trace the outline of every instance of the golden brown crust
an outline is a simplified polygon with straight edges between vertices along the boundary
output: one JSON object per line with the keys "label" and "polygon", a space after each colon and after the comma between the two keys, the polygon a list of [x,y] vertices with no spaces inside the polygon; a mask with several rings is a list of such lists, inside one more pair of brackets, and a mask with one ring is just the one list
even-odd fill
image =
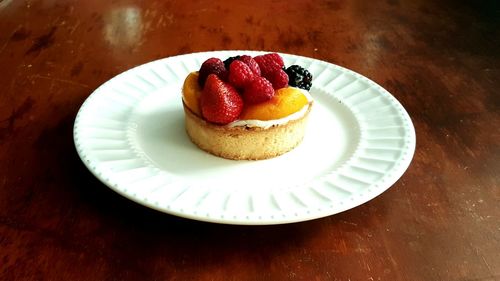
{"label": "golden brown crust", "polygon": [[186,131],[192,142],[202,149],[214,155],[228,159],[239,160],[258,160],[276,157],[285,153],[296,147],[302,140],[305,132],[305,128],[309,113],[311,109],[311,104],[305,115],[298,119],[290,121],[285,124],[271,127],[266,129],[258,127],[248,127],[244,126],[232,127],[218,125],[207,122],[196,115],[183,103],[184,105]]}

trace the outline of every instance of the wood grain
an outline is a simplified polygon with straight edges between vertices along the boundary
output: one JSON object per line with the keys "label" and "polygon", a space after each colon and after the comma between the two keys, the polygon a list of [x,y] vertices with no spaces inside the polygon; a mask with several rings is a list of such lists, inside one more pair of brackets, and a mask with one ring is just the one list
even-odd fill
{"label": "wood grain", "polygon": [[[335,0],[273,1],[178,1],[98,0],[18,1],[2,0],[0,4],[0,280],[373,280],[500,280],[500,98],[500,6],[498,1],[432,1],[428,0],[346,1]],[[338,215],[307,222],[286,225],[258,227],[218,225],[180,219],[144,208],[113,193],[90,174],[80,161],[73,146],[72,125],[80,105],[97,87],[115,75],[132,67],[156,59],[179,54],[222,49],[270,50],[307,56],[345,66],[374,80],[392,93],[408,111],[416,128],[417,146],[413,162],[401,179],[389,190],[368,203]]]}

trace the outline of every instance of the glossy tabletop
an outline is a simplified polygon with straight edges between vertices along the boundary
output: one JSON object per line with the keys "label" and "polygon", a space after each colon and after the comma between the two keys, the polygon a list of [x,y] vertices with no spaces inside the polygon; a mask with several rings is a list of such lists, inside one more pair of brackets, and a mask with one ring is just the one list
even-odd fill
{"label": "glossy tabletop", "polygon": [[[239,1],[37,0],[0,0],[0,280],[364,280],[480,280],[485,281],[500,280],[500,4],[496,1],[435,1],[427,0],[347,1],[329,0],[283,1]],[[138,65],[161,58],[209,50],[266,50],[301,55],[333,63],[353,70],[375,81],[394,95],[408,111],[415,127],[417,142],[414,158],[406,173],[386,192],[359,207],[325,218],[290,224],[267,226],[238,226],[206,223],[176,217],[152,210],[127,200],[105,186],[86,169],[75,151],[72,133],[74,120],[81,105],[96,88],[119,73]]]}

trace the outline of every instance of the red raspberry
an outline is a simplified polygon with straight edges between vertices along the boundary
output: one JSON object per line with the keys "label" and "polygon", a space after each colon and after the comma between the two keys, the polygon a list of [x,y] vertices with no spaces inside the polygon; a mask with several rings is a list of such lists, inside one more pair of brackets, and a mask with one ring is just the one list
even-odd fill
{"label": "red raspberry", "polygon": [[258,63],[263,77],[269,78],[271,74],[280,69],[284,66],[284,62],[280,55],[276,53],[271,53],[263,55],[257,56],[253,59]]}
{"label": "red raspberry", "polygon": [[289,79],[288,74],[282,69],[278,69],[280,70],[276,71],[270,75],[269,80],[272,83],[273,87],[275,90],[283,88],[287,86],[289,81]]}
{"label": "red raspberry", "polygon": [[243,56],[240,56],[239,60],[244,62],[244,63],[248,65],[255,75],[260,76],[261,76],[261,71],[259,66],[257,62],[250,56],[246,55],[241,55]]}
{"label": "red raspberry", "polygon": [[198,82],[201,87],[203,87],[207,78],[210,74],[216,74],[217,76],[223,80],[225,80],[227,76],[227,71],[225,68],[224,64],[220,59],[216,58],[208,58],[201,66],[199,72]]}
{"label": "red raspberry", "polygon": [[234,87],[223,81],[217,76],[211,73],[206,80],[206,84],[200,96],[200,106],[203,116],[207,121],[218,124],[226,124],[236,120],[242,111],[243,107],[243,100]]}
{"label": "red raspberry", "polygon": [[247,84],[253,80],[255,75],[254,74],[248,65],[243,62],[244,61],[235,60],[230,64],[229,71],[229,83],[238,88],[242,88]]}
{"label": "red raspberry", "polygon": [[243,93],[243,97],[244,101],[250,104],[254,104],[264,102],[271,99],[275,94],[272,84],[268,80],[263,77],[257,77],[245,87]]}

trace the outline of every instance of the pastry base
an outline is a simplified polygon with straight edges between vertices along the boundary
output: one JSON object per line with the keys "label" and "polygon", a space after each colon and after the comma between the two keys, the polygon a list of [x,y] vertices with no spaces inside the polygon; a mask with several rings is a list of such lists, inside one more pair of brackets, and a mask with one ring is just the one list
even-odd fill
{"label": "pastry base", "polygon": [[217,156],[228,159],[237,160],[258,160],[272,158],[283,154],[293,149],[302,142],[304,136],[307,121],[312,105],[311,103],[305,115],[302,117],[282,125],[273,126],[266,129],[258,127],[230,127],[218,125],[207,122],[196,115],[184,104],[185,122],[186,132],[193,143],[203,150]]}

